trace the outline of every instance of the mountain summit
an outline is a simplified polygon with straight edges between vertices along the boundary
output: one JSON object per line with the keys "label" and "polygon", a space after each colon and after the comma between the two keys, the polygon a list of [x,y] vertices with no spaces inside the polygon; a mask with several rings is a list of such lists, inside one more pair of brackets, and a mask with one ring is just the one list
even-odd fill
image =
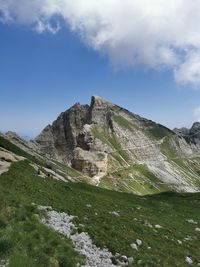
{"label": "mountain summit", "polygon": [[200,122],[196,122],[192,125],[191,129],[183,128],[179,129],[175,128],[174,131],[179,135],[185,138],[189,143],[194,143],[192,144],[198,145],[196,144],[200,145]]}
{"label": "mountain summit", "polygon": [[200,151],[200,147],[198,143],[188,141],[186,137],[179,134],[161,125],[134,114],[123,108],[109,102],[98,96],[92,96],[90,105],[83,105],[77,103],[69,109],[59,115],[52,125],[48,125],[33,142],[39,146],[39,150],[43,155],[48,156],[51,160],[55,160],[69,165],[83,174],[89,176],[91,181],[96,184],[105,187],[119,190],[132,191],[136,193],[146,193],[157,192],[171,188],[180,191],[195,191],[199,190],[200,180],[198,169],[200,164],[198,158]]}

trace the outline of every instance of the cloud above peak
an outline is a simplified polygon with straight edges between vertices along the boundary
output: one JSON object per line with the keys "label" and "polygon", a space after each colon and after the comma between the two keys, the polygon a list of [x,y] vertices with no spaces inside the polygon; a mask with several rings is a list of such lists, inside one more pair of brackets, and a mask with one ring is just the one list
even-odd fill
{"label": "cloud above peak", "polygon": [[67,26],[73,31],[78,33],[83,42],[95,50],[108,56],[111,63],[115,68],[141,66],[148,68],[160,69],[165,68],[172,70],[175,79],[178,83],[200,85],[200,33],[199,29],[200,21],[200,0],[152,0],[154,1],[145,0],[74,0],[0,0],[0,18],[3,23],[9,23],[28,24],[40,33],[47,31],[56,34],[60,29],[60,18],[65,21]]}

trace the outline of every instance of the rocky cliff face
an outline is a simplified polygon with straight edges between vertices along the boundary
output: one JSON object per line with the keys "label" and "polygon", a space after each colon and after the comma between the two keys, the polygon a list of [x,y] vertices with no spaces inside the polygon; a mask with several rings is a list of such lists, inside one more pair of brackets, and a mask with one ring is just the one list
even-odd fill
{"label": "rocky cliff face", "polygon": [[76,169],[90,176],[103,175],[107,174],[107,153],[104,152],[104,145],[100,141],[95,139],[91,132],[93,125],[97,125],[100,127],[109,121],[109,113],[113,106],[99,97],[92,97],[91,105],[81,105],[78,103],[65,112],[61,113],[57,119],[52,125],[48,125],[34,141],[39,144],[41,153],[47,155],[51,158],[73,166]]}
{"label": "rocky cliff face", "polygon": [[[34,141],[34,144],[39,147],[41,153],[45,154],[50,158],[70,165],[77,170],[91,177],[98,184],[105,187],[112,188],[140,193],[141,190],[149,190],[153,188],[156,192],[167,187],[182,191],[194,191],[199,190],[200,183],[198,170],[200,163],[198,159],[200,150],[196,143],[189,143],[183,135],[174,132],[161,125],[155,123],[132,113],[97,96],[93,96],[90,105],[84,105],[76,104],[68,110],[62,113],[52,125],[48,125]],[[195,126],[191,129],[194,134],[195,138],[199,128]]]}
{"label": "rocky cliff face", "polygon": [[200,122],[196,122],[192,125],[191,129],[184,128],[178,129],[177,128],[173,130],[177,133],[177,134],[185,138],[186,141],[191,144],[199,146],[200,149]]}

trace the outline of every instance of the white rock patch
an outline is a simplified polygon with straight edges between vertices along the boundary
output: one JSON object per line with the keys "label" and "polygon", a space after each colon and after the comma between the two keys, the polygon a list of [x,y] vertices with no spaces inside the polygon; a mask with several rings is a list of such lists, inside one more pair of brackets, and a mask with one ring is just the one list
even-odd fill
{"label": "white rock patch", "polygon": [[11,165],[11,163],[10,162],[2,161],[0,159],[0,175],[3,174],[3,173],[8,171]]}
{"label": "white rock patch", "polygon": [[184,238],[184,241],[192,241],[194,239],[190,236],[188,236]]}
{"label": "white rock patch", "polygon": [[110,212],[109,213],[109,214],[119,217],[120,215],[118,212],[114,211]]}
{"label": "white rock patch", "polygon": [[157,229],[161,229],[163,227],[159,225],[155,225],[156,230]]}
{"label": "white rock patch", "polygon": [[137,245],[140,246],[142,245],[142,241],[139,239],[137,239],[136,242]]}
{"label": "white rock patch", "polygon": [[81,267],[107,267],[126,266],[128,263],[128,261],[123,261],[122,257],[121,255],[122,262],[119,261],[117,265],[114,265],[111,259],[115,256],[105,248],[101,249],[92,243],[90,236],[86,232],[78,233],[77,228],[73,223],[74,216],[71,216],[63,212],[61,213],[55,211],[50,208],[52,207],[46,207],[40,206],[39,209],[47,211],[48,218],[47,220],[43,218],[42,221],[44,224],[72,240],[72,242],[76,250],[77,251],[86,258],[86,265]]}
{"label": "white rock patch", "polygon": [[148,228],[153,228],[153,225],[151,224],[147,221],[145,221],[145,226],[150,227]]}
{"label": "white rock patch", "polygon": [[24,160],[24,157],[18,156],[13,153],[6,150],[2,148],[0,148],[0,175],[4,173],[9,171],[12,162],[16,162],[22,160]]}
{"label": "white rock patch", "polygon": [[193,264],[193,262],[192,258],[187,256],[185,259],[185,261],[189,264]]}
{"label": "white rock patch", "polygon": [[4,259],[0,260],[0,267],[7,267],[9,265],[9,261],[7,260],[2,260]]}
{"label": "white rock patch", "polygon": [[55,179],[55,180],[67,182],[65,178],[54,171],[48,168],[43,167],[45,171],[51,174],[53,176],[51,177]]}
{"label": "white rock patch", "polygon": [[192,219],[188,219],[185,221],[191,224],[199,224],[196,222]]}
{"label": "white rock patch", "polygon": [[2,148],[0,148],[0,157],[1,159],[5,158],[3,159],[8,160],[11,162],[15,162],[20,160],[24,160],[24,157],[19,156],[9,151]]}
{"label": "white rock patch", "polygon": [[138,248],[137,244],[133,243],[130,245],[132,249],[137,250],[138,250]]}

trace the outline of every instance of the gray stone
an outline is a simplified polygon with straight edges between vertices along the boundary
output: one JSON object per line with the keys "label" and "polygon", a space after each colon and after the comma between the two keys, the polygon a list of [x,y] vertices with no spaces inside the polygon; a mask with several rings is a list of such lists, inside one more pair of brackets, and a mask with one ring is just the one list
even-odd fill
{"label": "gray stone", "polygon": [[137,250],[138,250],[138,248],[137,244],[133,243],[130,245],[132,249]]}
{"label": "gray stone", "polygon": [[[112,260],[115,256],[105,248],[101,249],[94,245],[90,237],[87,232],[78,233],[78,229],[73,223],[74,216],[71,216],[63,212],[61,213],[55,211],[48,207],[39,206],[39,209],[47,211],[48,219],[42,218],[41,222],[63,235],[71,239],[74,246],[77,251],[86,258],[86,263],[83,267],[114,267],[119,266],[112,263]],[[128,259],[124,254],[122,257],[119,253],[118,256],[121,260],[120,262],[120,266],[126,266]]]}
{"label": "gray stone", "polygon": [[132,257],[128,257],[128,263],[131,264],[134,262],[134,258]]}
{"label": "gray stone", "polygon": [[193,261],[191,257],[187,256],[186,256],[185,260],[188,264],[192,265],[190,264],[193,264]]}
{"label": "gray stone", "polygon": [[142,241],[139,239],[137,239],[136,242],[138,246],[141,246],[142,245]]}

